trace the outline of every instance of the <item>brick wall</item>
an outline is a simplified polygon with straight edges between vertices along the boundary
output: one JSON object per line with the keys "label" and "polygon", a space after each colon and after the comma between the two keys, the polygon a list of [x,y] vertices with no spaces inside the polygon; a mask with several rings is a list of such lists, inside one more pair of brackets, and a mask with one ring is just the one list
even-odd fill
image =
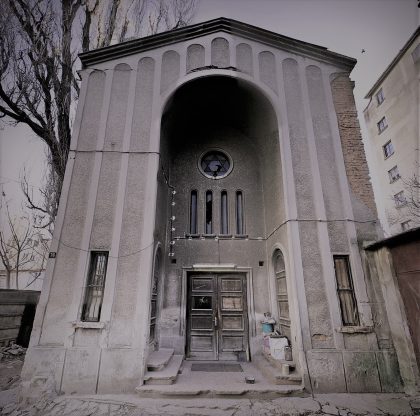
{"label": "brick wall", "polygon": [[362,202],[371,209],[376,217],[377,214],[372,185],[371,185],[368,167],[361,135],[353,93],[353,88],[354,84],[350,79],[347,73],[332,76],[331,83],[332,95],[336,114],[343,152],[346,172],[348,180],[352,192]]}

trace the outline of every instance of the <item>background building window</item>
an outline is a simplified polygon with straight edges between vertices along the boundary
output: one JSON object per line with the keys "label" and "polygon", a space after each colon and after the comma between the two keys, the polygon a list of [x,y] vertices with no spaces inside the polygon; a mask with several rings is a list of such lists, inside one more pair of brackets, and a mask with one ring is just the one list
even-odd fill
{"label": "background building window", "polygon": [[394,150],[393,145],[391,141],[388,141],[383,147],[384,157],[387,158],[391,156],[394,152]]}
{"label": "background building window", "polygon": [[196,234],[198,233],[197,226],[197,204],[198,194],[196,190],[191,191],[190,208],[190,233],[192,234]]}
{"label": "background building window", "polygon": [[205,213],[206,211],[205,220],[205,233],[208,234],[212,234],[213,232],[213,196],[212,191],[207,191],[206,194],[206,200]]}
{"label": "background building window", "polygon": [[395,206],[397,207],[401,207],[407,204],[406,198],[404,194],[404,191],[401,191],[394,195],[393,200],[394,198]]}
{"label": "background building window", "polygon": [[383,117],[377,124],[379,133],[383,132],[387,127],[388,127],[387,122],[385,117]]}
{"label": "background building window", "polygon": [[243,195],[241,191],[237,191],[236,194],[236,234],[239,235],[243,235],[245,230],[244,229],[244,222],[243,201]]}
{"label": "background building window", "polygon": [[403,231],[405,231],[409,229],[410,229],[411,225],[411,221],[409,220],[406,221],[401,223],[401,227]]}
{"label": "background building window", "polygon": [[349,259],[349,255],[333,255],[337,287],[337,291],[341,310],[342,322],[344,326],[355,326],[359,325],[359,318],[357,308],[351,273]]}
{"label": "background building window", "polygon": [[388,171],[388,172],[390,183],[394,182],[400,178],[400,176],[399,171],[397,166],[394,166],[393,168]]}
{"label": "background building window", "polygon": [[99,322],[103,299],[105,281],[108,256],[108,252],[92,252],[91,257],[87,283],[85,291],[85,297],[82,310],[82,321]]}
{"label": "background building window", "polygon": [[229,230],[228,223],[228,198],[227,191],[222,191],[221,194],[221,234],[228,234]]}
{"label": "background building window", "polygon": [[382,88],[381,88],[376,95],[377,104],[380,105],[384,100],[384,96]]}

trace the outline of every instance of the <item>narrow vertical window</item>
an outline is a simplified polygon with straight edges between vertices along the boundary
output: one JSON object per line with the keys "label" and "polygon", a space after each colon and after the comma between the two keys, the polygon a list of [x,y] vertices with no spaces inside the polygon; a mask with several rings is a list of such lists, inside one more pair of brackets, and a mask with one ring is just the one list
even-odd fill
{"label": "narrow vertical window", "polygon": [[244,233],[244,222],[243,201],[243,195],[241,191],[237,191],[236,194],[236,234],[239,235],[243,235]]}
{"label": "narrow vertical window", "polygon": [[222,190],[221,195],[221,234],[228,234],[229,230],[228,223],[228,199],[227,192]]}
{"label": "narrow vertical window", "polygon": [[205,233],[208,234],[212,234],[213,232],[213,195],[211,191],[207,191],[206,194],[206,206],[205,211],[206,209],[206,214]]}
{"label": "narrow vertical window", "polygon": [[198,233],[197,226],[197,202],[198,196],[197,191],[193,190],[191,193],[190,208],[190,233],[192,234],[196,234]]}
{"label": "narrow vertical window", "polygon": [[288,296],[286,278],[286,272],[284,258],[282,252],[277,248],[274,253],[273,260],[273,264],[276,283],[276,297],[278,310],[278,314],[279,320],[278,325],[280,329],[280,334],[287,336],[290,341],[291,339],[291,322],[290,318]]}
{"label": "narrow vertical window", "polygon": [[353,285],[349,260],[349,256],[345,255],[333,256],[337,285],[337,290],[340,304],[343,326],[355,326],[359,325],[359,318]]}
{"label": "narrow vertical window", "polygon": [[100,319],[100,315],[102,306],[106,273],[108,257],[108,252],[92,252],[91,257],[89,271],[85,293],[85,297],[82,310],[82,321],[98,322]]}
{"label": "narrow vertical window", "polygon": [[149,343],[152,343],[156,341],[156,331],[157,309],[157,305],[158,289],[159,281],[161,270],[161,251],[159,247],[156,253],[153,271],[153,276],[151,298],[150,325],[149,338]]}

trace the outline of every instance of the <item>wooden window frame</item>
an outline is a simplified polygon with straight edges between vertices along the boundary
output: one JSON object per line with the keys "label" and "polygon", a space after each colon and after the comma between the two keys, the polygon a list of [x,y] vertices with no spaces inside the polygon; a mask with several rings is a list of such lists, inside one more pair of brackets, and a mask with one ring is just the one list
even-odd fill
{"label": "wooden window frame", "polygon": [[[343,326],[360,326],[360,321],[357,304],[354,288],[352,275],[349,255],[333,255],[333,259],[336,283],[337,293],[340,309],[342,322]],[[343,279],[339,278],[338,274],[337,261],[344,261],[345,265],[346,277],[346,285],[342,284]],[[345,296],[346,294],[350,294],[350,296]],[[351,302],[345,302],[346,299]]]}
{"label": "wooden window frame", "polygon": [[[90,257],[90,262],[85,291],[84,299],[82,307],[81,321],[86,322],[99,322],[103,303],[104,292],[109,253],[108,251],[92,251]],[[101,258],[103,259],[103,264],[99,263]],[[99,275],[98,272],[102,272]],[[93,314],[92,312],[93,307]]]}

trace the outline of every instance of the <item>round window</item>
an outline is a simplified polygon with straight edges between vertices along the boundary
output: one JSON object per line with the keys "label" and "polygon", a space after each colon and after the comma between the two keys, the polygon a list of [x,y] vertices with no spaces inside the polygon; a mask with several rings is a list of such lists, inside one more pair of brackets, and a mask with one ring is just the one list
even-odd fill
{"label": "round window", "polygon": [[214,179],[219,179],[227,176],[231,171],[233,167],[233,164],[230,157],[222,151],[218,150],[211,150],[204,153],[201,157],[199,161],[199,166],[200,170],[206,177]]}

